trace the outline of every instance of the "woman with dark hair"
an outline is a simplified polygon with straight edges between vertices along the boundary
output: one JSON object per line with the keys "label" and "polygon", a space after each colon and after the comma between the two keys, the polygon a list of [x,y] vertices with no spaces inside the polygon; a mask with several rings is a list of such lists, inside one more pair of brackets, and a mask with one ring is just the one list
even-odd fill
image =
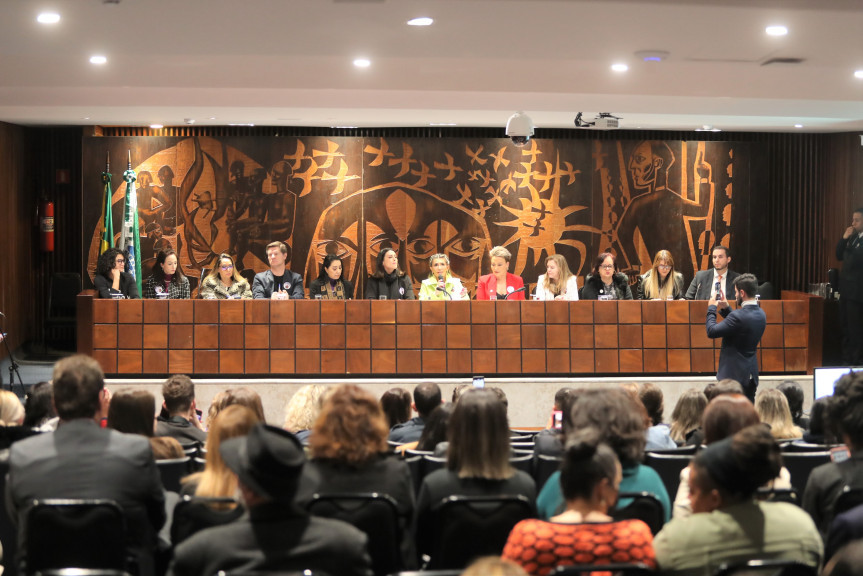
{"label": "woman with dark hair", "polygon": [[107,420],[107,427],[124,433],[141,435],[153,438],[155,430],[156,405],[155,398],[152,394],[144,390],[138,390],[130,388],[123,388],[113,394],[109,406]]}
{"label": "woman with dark hair", "polygon": [[57,421],[57,415],[53,403],[53,391],[51,382],[39,382],[28,391],[25,397],[25,417],[22,425],[26,427],[39,429],[45,431],[50,431],[56,429]]}
{"label": "woman with dark hair", "polygon": [[100,298],[111,298],[120,299],[125,298],[136,299],[140,298],[135,278],[125,271],[125,256],[121,251],[115,248],[110,248],[99,256],[95,275],[93,281]]}
{"label": "woman with dark hair", "polygon": [[228,253],[222,253],[219,257],[217,264],[209,274],[203,280],[198,296],[203,299],[252,299],[252,293],[248,282],[236,269],[233,258]]}
{"label": "woman with dark hair", "polygon": [[582,300],[632,300],[633,298],[628,279],[626,275],[619,272],[615,257],[611,252],[603,252],[597,257],[591,274],[586,279],[581,295]]}
{"label": "woman with dark hair", "polygon": [[649,423],[646,432],[646,443],[645,450],[675,449],[678,445],[671,439],[669,426],[663,423],[664,409],[664,396],[662,390],[655,384],[647,382],[637,386],[637,394],[648,415]]}
{"label": "woman with dark hair", "polygon": [[810,408],[809,429],[803,435],[802,441],[806,443],[827,445],[836,443],[836,439],[829,425],[828,417],[830,409],[831,396],[827,396],[815,400]]}
{"label": "woman with dark hair", "polygon": [[309,297],[312,299],[340,299],[342,300],[353,299],[354,293],[354,288],[352,283],[344,278],[343,263],[339,256],[332,254],[327,254],[322,262],[318,277],[311,282],[309,289]]}
{"label": "woman with dark hair", "polygon": [[501,556],[519,563],[531,576],[546,576],[558,566],[613,563],[643,563],[652,568],[656,565],[650,528],[642,520],[628,520],[614,521],[608,513],[616,502],[622,477],[622,468],[614,451],[600,440],[600,433],[594,428],[587,428],[577,432],[568,443],[564,455],[560,479],[566,506],[564,511],[547,521],[532,519],[520,521],[511,532]]}
{"label": "woman with dark hair", "polygon": [[[703,424],[704,444],[708,445],[729,437],[741,430],[760,422],[758,414],[750,401],[743,394],[723,394],[715,398],[708,405],[703,415]],[[674,501],[673,518],[685,518],[692,513],[689,490],[690,468],[681,469],[679,487]],[[766,488],[787,489],[791,488],[790,473],[783,467],[778,476],[767,483]]]}
{"label": "woman with dark hair", "polygon": [[683,299],[685,294],[683,274],[675,270],[673,257],[668,250],[660,250],[655,256],[651,270],[641,276],[638,288],[638,300],[670,300]]}
{"label": "woman with dark hair", "polygon": [[366,285],[365,294],[366,299],[414,300],[415,298],[412,282],[406,273],[400,270],[396,251],[392,247],[381,248],[376,260],[376,271],[369,277]]}
{"label": "woman with dark hair", "polygon": [[653,542],[660,573],[676,576],[714,574],[721,564],[742,562],[754,559],[791,560],[804,563],[817,569],[824,553],[820,536],[811,517],[796,505],[782,502],[761,502],[755,499],[757,489],[779,474],[782,464],[780,449],[765,426],[759,424],[742,429],[731,437],[711,444],[697,455],[691,465],[689,484],[693,515],[686,518],[674,519],[663,528]]}
{"label": "woman with dark hair", "polygon": [[454,407],[453,403],[444,403],[434,409],[427,418],[423,431],[416,445],[416,450],[423,451],[432,452],[437,456],[444,456],[448,450],[447,433],[449,423]]}
{"label": "woman with dark hair", "polygon": [[372,394],[355,385],[342,385],[333,390],[327,397],[320,413],[313,426],[309,442],[311,460],[305,465],[296,500],[302,507],[310,502],[314,494],[337,494],[349,492],[374,492],[386,494],[396,501],[403,537],[401,544],[402,560],[408,568],[416,565],[410,526],[415,504],[412,479],[407,464],[388,453],[387,437],[389,430],[379,402]]}
{"label": "woman with dark hair", "polygon": [[412,398],[410,392],[403,388],[398,387],[387,390],[381,397],[380,402],[390,429],[399,424],[406,422],[410,419]]}
{"label": "woman with dark hair", "polygon": [[172,248],[159,252],[153,267],[151,276],[147,278],[144,288],[144,298],[173,299],[190,299],[190,286],[188,278],[184,275],[181,268],[178,264],[178,255]]}
{"label": "woman with dark hair", "polygon": [[[658,474],[652,469],[642,464],[645,442],[645,422],[643,414],[629,394],[621,388],[584,390],[579,393],[571,409],[571,428],[566,439],[571,438],[580,430],[594,426],[600,433],[602,440],[614,450],[623,468],[623,477],[620,488],[621,492],[651,492],[662,503],[666,520],[670,518],[671,508],[668,493]],[[561,513],[565,506],[560,483],[560,472],[556,472],[549,477],[537,500],[539,516],[546,519]],[[619,503],[620,507],[628,505],[630,501],[624,500]]]}

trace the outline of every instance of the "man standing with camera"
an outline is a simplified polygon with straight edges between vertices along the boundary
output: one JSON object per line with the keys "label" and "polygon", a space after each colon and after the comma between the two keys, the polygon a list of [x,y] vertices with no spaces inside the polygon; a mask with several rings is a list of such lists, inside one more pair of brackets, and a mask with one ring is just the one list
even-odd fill
{"label": "man standing with camera", "polygon": [[[729,378],[737,381],[742,385],[745,395],[754,403],[755,395],[758,384],[758,368],[757,348],[766,326],[766,315],[759,305],[755,295],[758,287],[756,276],[748,273],[738,276],[734,283],[734,290],[738,309],[732,311],[722,294],[712,296],[708,304],[706,319],[707,336],[713,339],[722,337],[722,344],[717,374],[717,381]],[[725,320],[717,323],[717,308]]]}
{"label": "man standing with camera", "polygon": [[840,306],[843,337],[843,361],[847,366],[863,366],[863,208],[858,208],[853,212],[851,225],[845,231],[836,248],[836,256],[843,264],[840,276]]}

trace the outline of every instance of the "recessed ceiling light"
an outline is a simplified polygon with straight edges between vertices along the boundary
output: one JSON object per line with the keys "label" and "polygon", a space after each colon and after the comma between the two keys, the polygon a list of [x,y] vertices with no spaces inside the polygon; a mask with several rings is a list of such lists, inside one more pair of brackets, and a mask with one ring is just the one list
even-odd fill
{"label": "recessed ceiling light", "polygon": [[358,58],[353,61],[354,66],[358,67],[359,68],[365,68],[369,67],[371,63],[370,60],[363,58]]}
{"label": "recessed ceiling light", "polygon": [[616,63],[611,66],[612,70],[616,72],[626,72],[628,69],[628,65],[627,65],[623,63]]}
{"label": "recessed ceiling light", "polygon": [[44,24],[54,24],[60,22],[60,16],[58,13],[50,12],[42,12],[37,17],[37,22]]}
{"label": "recessed ceiling light", "polygon": [[666,59],[670,56],[670,52],[659,50],[642,50],[634,53],[636,57],[646,62],[660,62]]}
{"label": "recessed ceiling light", "polygon": [[235,127],[253,127],[256,126],[252,123],[229,123],[228,126]]}
{"label": "recessed ceiling light", "polygon": [[780,25],[773,25],[766,27],[765,31],[768,35],[775,36],[783,36],[788,34],[788,30],[787,27]]}
{"label": "recessed ceiling light", "polygon": [[696,128],[695,131],[704,132],[720,132],[721,130],[711,125],[704,125],[700,128]]}
{"label": "recessed ceiling light", "polygon": [[408,21],[407,20],[407,24],[411,26],[429,26],[433,24],[434,20],[429,17],[417,17],[419,18],[414,18]]}
{"label": "recessed ceiling light", "polygon": [[209,120],[216,120],[216,117],[209,117]]}
{"label": "recessed ceiling light", "polygon": [[162,129],[164,125],[160,124],[151,124],[150,127],[152,129]]}
{"label": "recessed ceiling light", "polygon": [[436,127],[456,126],[458,125],[455,123],[430,123],[429,126]]}
{"label": "recessed ceiling light", "polygon": [[854,72],[854,76],[859,79],[863,79],[863,69],[859,69],[861,70],[857,70]]}
{"label": "recessed ceiling light", "polygon": [[105,56],[99,55],[95,55],[90,57],[89,61],[93,64],[99,65],[103,65],[107,63],[107,59]]}
{"label": "recessed ceiling light", "polygon": [[803,125],[801,124],[795,124],[794,127],[798,129],[803,128]]}
{"label": "recessed ceiling light", "polygon": [[90,117],[84,117],[81,119],[86,120],[90,120]]}

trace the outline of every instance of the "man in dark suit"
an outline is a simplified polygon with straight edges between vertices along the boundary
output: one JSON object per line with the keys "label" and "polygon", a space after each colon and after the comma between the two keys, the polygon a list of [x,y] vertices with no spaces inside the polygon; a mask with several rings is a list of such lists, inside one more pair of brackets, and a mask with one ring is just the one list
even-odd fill
{"label": "man in dark suit", "polygon": [[843,337],[843,361],[846,365],[855,366],[863,365],[863,208],[859,208],[853,212],[851,225],[845,231],[836,248],[836,258],[843,262],[840,278],[840,302]]}
{"label": "man in dark suit", "polygon": [[725,300],[729,289],[734,285],[734,281],[740,275],[727,268],[731,261],[731,257],[727,247],[718,244],[712,251],[712,257],[713,269],[697,272],[684,297],[689,300],[708,300],[717,295],[716,285],[718,281],[720,286],[721,300]]}
{"label": "man in dark suit", "polygon": [[439,386],[432,382],[423,382],[415,387],[413,394],[414,401],[411,408],[417,412],[418,416],[393,427],[389,435],[389,441],[401,443],[416,442],[422,434],[426,420],[433,410],[442,404],[442,398]]}
{"label": "man in dark suit", "polygon": [[295,506],[294,501],[302,471],[306,460],[302,445],[291,433],[279,428],[258,424],[247,436],[229,439],[222,443],[220,452],[227,466],[237,474],[239,489],[248,513],[233,523],[201,531],[177,546],[168,576],[211,576],[220,571],[240,573],[263,572],[299,572],[306,570],[341,576],[371,576],[366,534],[342,521],[311,516]]}
{"label": "man in dark suit", "polygon": [[105,394],[103,373],[97,362],[88,356],[78,355],[60,360],[54,367],[53,376],[54,403],[60,422],[55,432],[41,434],[12,444],[9,460],[10,465],[6,488],[6,503],[11,519],[19,525],[19,546],[22,559],[26,549],[24,525],[31,502],[36,499],[108,499],[116,501],[123,509],[126,516],[128,550],[138,561],[140,575],[153,575],[152,553],[156,545],[156,534],[165,521],[164,494],[159,474],[147,438],[101,428],[97,420]]}
{"label": "man in dark suit", "polygon": [[304,299],[305,295],[302,277],[298,274],[286,268],[287,254],[287,246],[282,242],[277,241],[269,244],[266,249],[270,270],[256,274],[253,280],[252,286],[253,298],[258,299],[271,299],[275,300],[294,299]]}
{"label": "man in dark suit", "polygon": [[[753,402],[758,384],[758,369],[757,348],[766,326],[766,315],[759,305],[755,296],[757,289],[757,278],[751,274],[742,274],[734,281],[734,291],[738,309],[731,311],[725,298],[719,299],[715,296],[710,298],[706,318],[706,331],[709,338],[723,338],[717,374],[717,381],[729,378],[737,381],[742,385],[746,396]],[[724,319],[721,323],[716,322],[717,308]]]}
{"label": "man in dark suit", "polygon": [[161,437],[171,437],[176,439],[182,444],[187,445],[191,443],[206,444],[207,435],[197,415],[194,384],[188,375],[175,375],[168,378],[162,386],[163,406],[167,416],[159,416],[156,425],[155,435]]}

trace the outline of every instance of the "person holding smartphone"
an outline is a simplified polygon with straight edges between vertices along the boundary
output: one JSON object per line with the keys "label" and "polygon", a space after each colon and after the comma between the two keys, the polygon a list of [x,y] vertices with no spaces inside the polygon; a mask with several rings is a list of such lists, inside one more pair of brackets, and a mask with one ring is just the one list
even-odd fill
{"label": "person holding smartphone", "polygon": [[197,442],[204,446],[207,439],[207,434],[204,430],[197,413],[195,399],[195,390],[193,381],[187,375],[174,375],[167,379],[162,386],[163,406],[168,416],[160,415],[156,420],[155,436],[167,436],[175,438],[182,444]]}

